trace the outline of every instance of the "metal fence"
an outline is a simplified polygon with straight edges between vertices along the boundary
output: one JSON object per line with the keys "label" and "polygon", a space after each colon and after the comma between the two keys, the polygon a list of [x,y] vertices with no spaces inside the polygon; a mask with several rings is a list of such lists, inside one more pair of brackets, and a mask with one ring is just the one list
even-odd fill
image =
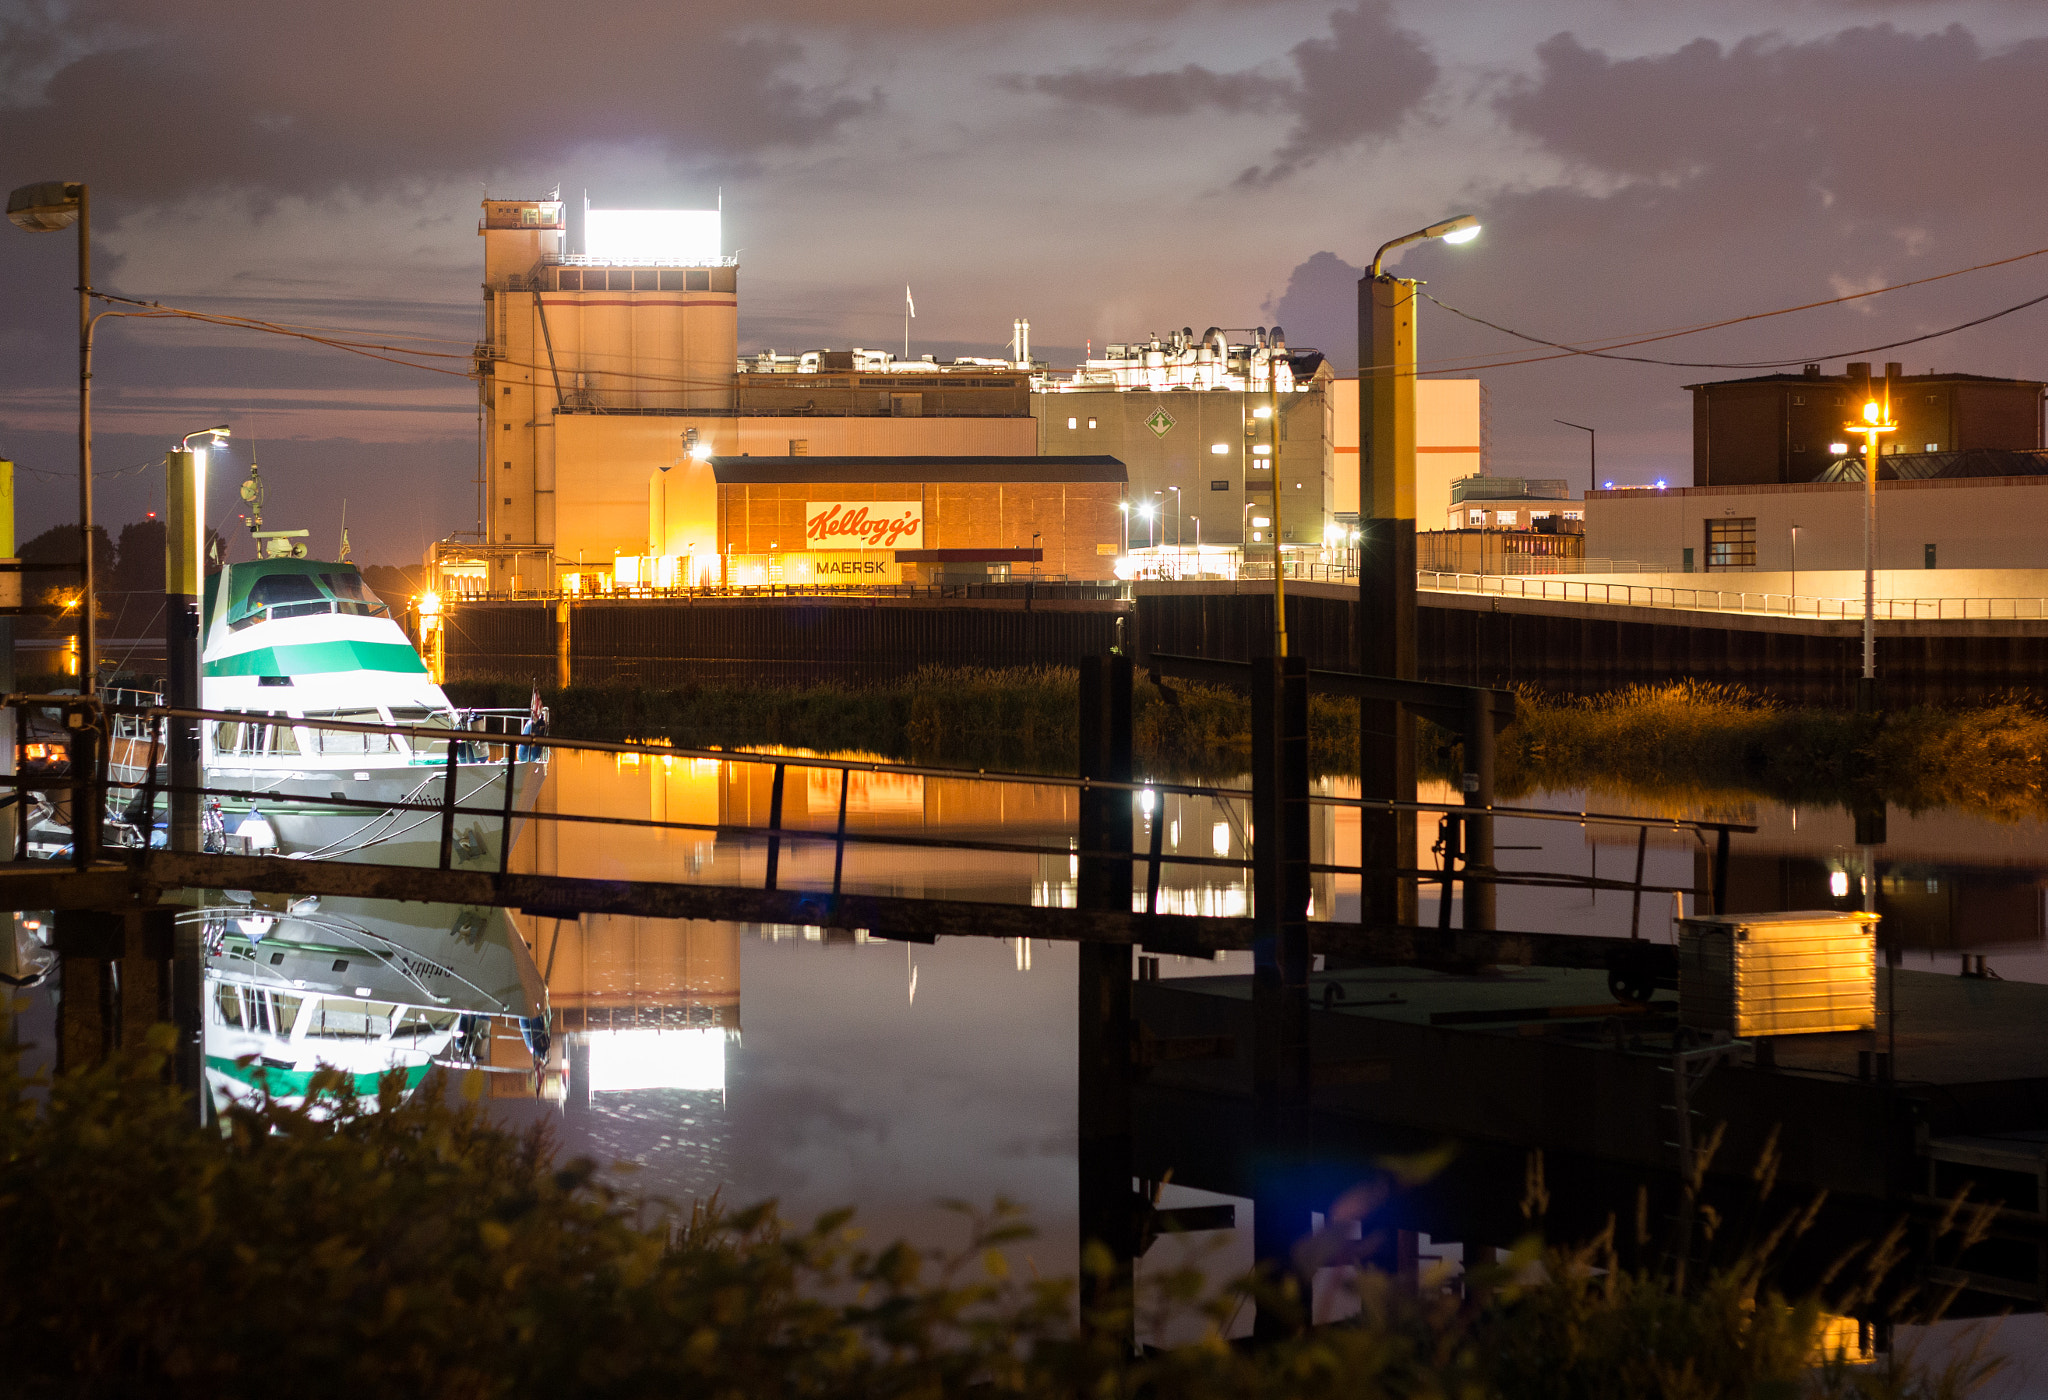
{"label": "metal fence", "polygon": [[[1847,621],[1861,620],[1864,600],[1728,589],[1578,580],[1557,576],[1515,576],[1421,571],[1418,575],[1419,589],[1549,601],[1608,604],[1663,609],[1801,617]],[[1888,621],[2040,620],[2048,617],[2048,599],[2024,597],[1958,597],[1944,598],[1876,599],[1873,616]]]}

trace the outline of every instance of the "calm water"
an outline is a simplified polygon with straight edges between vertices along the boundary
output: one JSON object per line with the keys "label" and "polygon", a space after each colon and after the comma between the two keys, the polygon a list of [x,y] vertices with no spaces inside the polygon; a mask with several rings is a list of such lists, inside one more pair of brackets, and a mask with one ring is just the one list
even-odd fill
{"label": "calm water", "polygon": [[[594,918],[574,924],[521,920],[562,1019],[698,1022],[690,1050],[658,1050],[673,1031],[593,1030],[541,1096],[499,1101],[507,1120],[555,1122],[568,1150],[635,1164],[646,1189],[679,1200],[718,1191],[730,1202],[775,1196],[793,1217],[855,1203],[871,1231],[937,1245],[959,1242],[960,1224],[939,1202],[1007,1197],[1027,1204],[1040,1231],[1031,1260],[1048,1273],[1075,1269],[1075,954],[1069,945],[961,938],[923,947],[799,929]],[[2043,934],[2048,844],[2038,823],[2004,825],[1956,812],[1893,814],[1875,865],[1881,906],[1908,941],[1907,965],[1954,970],[1964,949],[1984,951],[2005,977],[2048,980]],[[1737,909],[1856,907],[1864,867],[1848,812],[1757,805],[1668,813],[1755,823],[1731,848],[1731,904]],[[765,821],[768,771],[742,765],[572,756],[555,769],[545,801],[556,810],[709,822]],[[852,827],[1064,844],[1074,825],[1070,791],[855,775],[848,802]],[[583,876],[759,882],[764,858],[760,849],[697,836],[537,823],[515,858],[522,868]],[[1050,904],[1072,903],[1075,868],[1066,858],[853,849],[847,861],[848,888]],[[1637,911],[1627,893],[1502,889],[1501,927],[1627,936],[1633,919],[1651,939],[1669,940],[1678,899],[1650,894]],[[1633,831],[1572,823],[1502,820],[1500,864],[1629,876],[1637,855]],[[1140,825],[1160,820],[1165,851],[1241,856],[1246,814],[1238,805],[1162,795]],[[1167,867],[1165,908],[1240,914],[1248,904],[1248,880],[1231,872]],[[1706,853],[1691,836],[1654,832],[1643,855],[1647,883],[1687,886],[1704,877]],[[786,819],[829,828],[838,804],[837,774],[791,771]],[[1316,830],[1317,860],[1357,860],[1356,817],[1324,808]],[[1239,1230],[1203,1239],[1218,1272],[1250,1264],[1249,1201],[1239,1201]],[[830,887],[830,846],[784,854],[784,883]],[[1163,958],[1163,977],[1249,972],[1249,953],[1214,962]],[[1356,880],[1318,877],[1316,906],[1355,918]],[[1523,805],[1612,812],[1632,809],[1616,799],[1547,792]],[[2042,1331],[2037,1318],[2007,1323],[2005,1344],[2029,1352]],[[1169,1186],[1164,1204],[1227,1199]],[[1434,893],[1424,889],[1422,919],[1435,919]],[[1147,1263],[1175,1257],[1169,1241]]]}
{"label": "calm water", "polygon": [[[629,1167],[642,1190],[683,1203],[716,1192],[730,1203],[777,1197],[792,1218],[855,1204],[871,1235],[957,1245],[964,1230],[942,1201],[1009,1198],[1028,1206],[1040,1236],[1025,1252],[1045,1274],[1076,1269],[1075,951],[1063,944],[958,938],[920,946],[804,929],[594,916],[572,922],[507,914],[548,985],[558,1029],[547,1075],[491,1075],[494,1109],[508,1123],[551,1122],[566,1151]],[[1964,949],[1983,952],[2007,979],[2048,980],[2044,916],[2048,847],[2040,823],[2003,824],[1947,810],[1916,816],[1894,812],[1875,867],[1880,905],[1910,946],[1906,965],[1954,971]],[[714,823],[766,822],[769,770],[736,763],[566,754],[557,759],[541,804],[557,812]],[[1730,902],[1736,910],[1856,906],[1864,869],[1847,812],[1757,805],[1666,814],[1754,822],[1760,830],[1733,843]],[[847,798],[852,828],[1067,845],[1076,801],[1069,789],[855,774]],[[760,847],[691,833],[535,821],[513,855],[515,869],[588,877],[759,884],[765,860]],[[1067,857],[849,848],[849,890],[1071,905],[1076,867]],[[1675,898],[1502,889],[1500,927],[1589,933],[1669,939]],[[1634,832],[1568,823],[1501,820],[1499,864],[1627,877],[1637,857]],[[1242,856],[1247,815],[1239,805],[1164,795],[1140,823],[1141,843],[1158,820],[1167,853]],[[1248,875],[1167,866],[1163,907],[1192,912],[1245,913]],[[1643,858],[1648,883],[1689,886],[1704,875],[1705,853],[1690,836],[1653,832]],[[840,801],[836,772],[791,769],[784,820],[829,829]],[[1356,815],[1320,809],[1316,859],[1341,864],[1358,859]],[[783,885],[830,888],[832,847],[799,845],[783,854]],[[1217,1273],[1250,1265],[1250,1202],[1240,1200],[1237,1231],[1203,1238]],[[1356,879],[1317,877],[1316,915],[1357,916]],[[1162,959],[1162,977],[1250,972],[1249,953],[1209,960]],[[1617,799],[1548,792],[1522,805],[1630,811]],[[2001,1341],[2022,1354],[2039,1350],[2040,1319],[2010,1321]],[[501,1036],[491,1058],[509,1071],[522,1067],[523,1049]],[[1169,1186],[1164,1205],[1226,1199]],[[1141,1268],[1175,1258],[1182,1242],[1165,1241]],[[47,1025],[47,1002],[29,1008],[27,1036]],[[1422,920],[1435,920],[1435,895],[1424,888]]]}

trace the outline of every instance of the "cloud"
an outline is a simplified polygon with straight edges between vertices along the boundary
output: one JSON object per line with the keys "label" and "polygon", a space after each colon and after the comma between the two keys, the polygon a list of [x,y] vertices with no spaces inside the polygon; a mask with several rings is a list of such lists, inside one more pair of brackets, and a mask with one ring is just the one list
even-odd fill
{"label": "cloud", "polygon": [[1262,310],[1285,330],[1289,346],[1321,350],[1337,373],[1348,375],[1356,372],[1358,327],[1358,282],[1364,271],[1323,250],[1293,269],[1286,291],[1264,303]]}
{"label": "cloud", "polygon": [[595,145],[637,146],[694,166],[733,162],[773,148],[813,145],[880,104],[880,97],[793,76],[808,54],[793,38],[727,35],[716,24],[646,0],[601,12],[565,10],[533,0],[360,1],[340,6],[273,6],[250,0],[202,0],[170,8],[133,0],[89,0],[69,12],[65,30],[32,17],[0,20],[0,50],[27,55],[9,62],[8,167],[17,178],[84,177],[131,201],[158,201],[225,188],[311,194],[549,167]]}
{"label": "cloud", "polygon": [[1395,25],[1388,7],[1379,0],[1361,0],[1355,8],[1332,13],[1330,37],[1305,40],[1291,51],[1301,82],[1296,104],[1297,124],[1268,167],[1249,169],[1240,176],[1240,183],[1269,185],[1324,156],[1366,139],[1392,135],[1429,92],[1438,77],[1438,66],[1420,36]]}
{"label": "cloud", "polygon": [[1011,90],[1040,92],[1076,104],[1098,107],[1141,118],[1180,117],[1199,112],[1285,111],[1295,118],[1291,131],[1266,165],[1249,168],[1237,178],[1241,185],[1269,185],[1326,156],[1364,141],[1393,135],[1434,86],[1439,68],[1421,37],[1395,24],[1386,0],[1359,0],[1354,7],[1331,12],[1329,36],[1306,39],[1288,51],[1294,74],[1282,77],[1248,69],[1223,73],[1193,63],[1176,70],[1126,72],[1101,66],[1033,76],[1011,75],[999,81]]}
{"label": "cloud", "polygon": [[2012,173],[2037,159],[2037,134],[2048,125],[2048,40],[2032,39],[1993,52],[1960,24],[1924,35],[1879,25],[1848,29],[1799,43],[1764,34],[1727,46],[1701,38],[1669,52],[1617,60],[1563,33],[1537,48],[1538,72],[1499,97],[1496,108],[1512,127],[1569,159],[1609,175],[1682,187],[1731,171],[1804,186],[1801,202],[1897,219],[1912,211],[1951,211],[2006,200]]}
{"label": "cloud", "polygon": [[1127,73],[1105,68],[1078,69],[1032,77],[1011,74],[1000,81],[1006,88],[1039,92],[1081,105],[1101,107],[1137,117],[1179,117],[1207,108],[1229,113],[1269,110],[1295,96],[1297,89],[1291,81],[1250,72],[1220,73],[1192,63],[1174,71]]}

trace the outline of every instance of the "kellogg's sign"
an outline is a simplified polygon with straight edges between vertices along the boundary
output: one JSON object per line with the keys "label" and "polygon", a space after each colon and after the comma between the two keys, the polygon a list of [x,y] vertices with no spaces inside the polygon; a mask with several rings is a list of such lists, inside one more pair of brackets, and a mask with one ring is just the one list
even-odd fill
{"label": "kellogg's sign", "polygon": [[922,505],[920,501],[875,502],[859,501],[851,502],[810,502],[806,504],[806,543],[811,550],[922,548]]}

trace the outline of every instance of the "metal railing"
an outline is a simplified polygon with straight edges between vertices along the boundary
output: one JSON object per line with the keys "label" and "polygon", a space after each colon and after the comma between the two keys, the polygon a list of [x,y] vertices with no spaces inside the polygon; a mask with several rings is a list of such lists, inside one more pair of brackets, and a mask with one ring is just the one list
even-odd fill
{"label": "metal railing", "polygon": [[[1255,857],[1167,852],[1163,847],[1164,816],[1153,811],[1160,795],[1176,795],[1250,807],[1254,793],[1241,789],[1157,781],[1129,782],[888,762],[506,734],[507,742],[446,742],[463,730],[195,709],[107,706],[86,698],[9,695],[4,703],[23,712],[62,703],[70,736],[86,744],[89,772],[29,772],[18,748],[16,776],[0,781],[24,795],[70,787],[74,802],[106,814],[129,806],[115,795],[136,794],[144,820],[116,822],[115,853],[146,873],[155,849],[150,839],[158,800],[174,792],[202,798],[437,815],[440,819],[439,870],[452,870],[457,818],[494,820],[499,827],[499,877],[507,873],[515,820],[692,833],[759,843],[766,853],[762,892],[778,890],[784,845],[828,844],[833,848],[832,900],[844,894],[846,850],[858,846],[961,851],[1125,864],[1144,868],[1143,894],[1133,888],[1132,914],[1158,915],[1161,874],[1169,866],[1249,872]],[[1389,869],[1311,862],[1311,873],[1369,877],[1387,875],[1441,885],[1440,926],[1447,928],[1454,885],[1513,885],[1631,892],[1639,909],[1643,894],[1690,894],[1724,908],[1730,834],[1756,829],[1741,823],[1563,809],[1310,795],[1311,805],[1370,813],[1436,815],[1443,823],[1442,866]],[[170,719],[401,736],[418,745],[442,745],[442,788],[438,799],[382,801],[327,793],[315,796],[214,786],[174,787],[161,774]],[[1123,796],[1132,804],[1134,838],[1130,849],[1083,849],[1082,802],[1076,804],[1074,832],[1065,845],[849,830],[850,775],[858,773],[1069,790],[1081,795]],[[716,762],[771,770],[767,823],[674,820],[516,809],[515,774],[522,757],[559,751]],[[1464,823],[1508,818],[1628,828],[1639,833],[1634,879],[1458,863]],[[1707,886],[1647,884],[1643,857],[1651,829],[1688,832],[1713,851]],[[784,821],[785,780],[790,769],[839,773],[836,820],[828,831]],[[150,737],[140,781],[121,781],[108,769],[109,744],[92,742],[124,721]],[[487,807],[459,802],[459,773],[477,766],[503,767],[506,777],[501,801]],[[84,870],[98,841],[72,840],[73,865]],[[1142,850],[1135,835],[1140,809],[1152,819]],[[18,859],[28,856],[28,823],[20,825]]]}
{"label": "metal railing", "polygon": [[[1557,575],[1518,576],[1424,571],[1418,573],[1419,589],[1549,601],[1607,604],[1650,608],[1857,621],[1863,616],[1864,600],[1732,589],[1575,580]],[[2008,597],[1876,599],[1874,618],[1885,621],[2040,620],[2048,617],[2048,598]]]}

